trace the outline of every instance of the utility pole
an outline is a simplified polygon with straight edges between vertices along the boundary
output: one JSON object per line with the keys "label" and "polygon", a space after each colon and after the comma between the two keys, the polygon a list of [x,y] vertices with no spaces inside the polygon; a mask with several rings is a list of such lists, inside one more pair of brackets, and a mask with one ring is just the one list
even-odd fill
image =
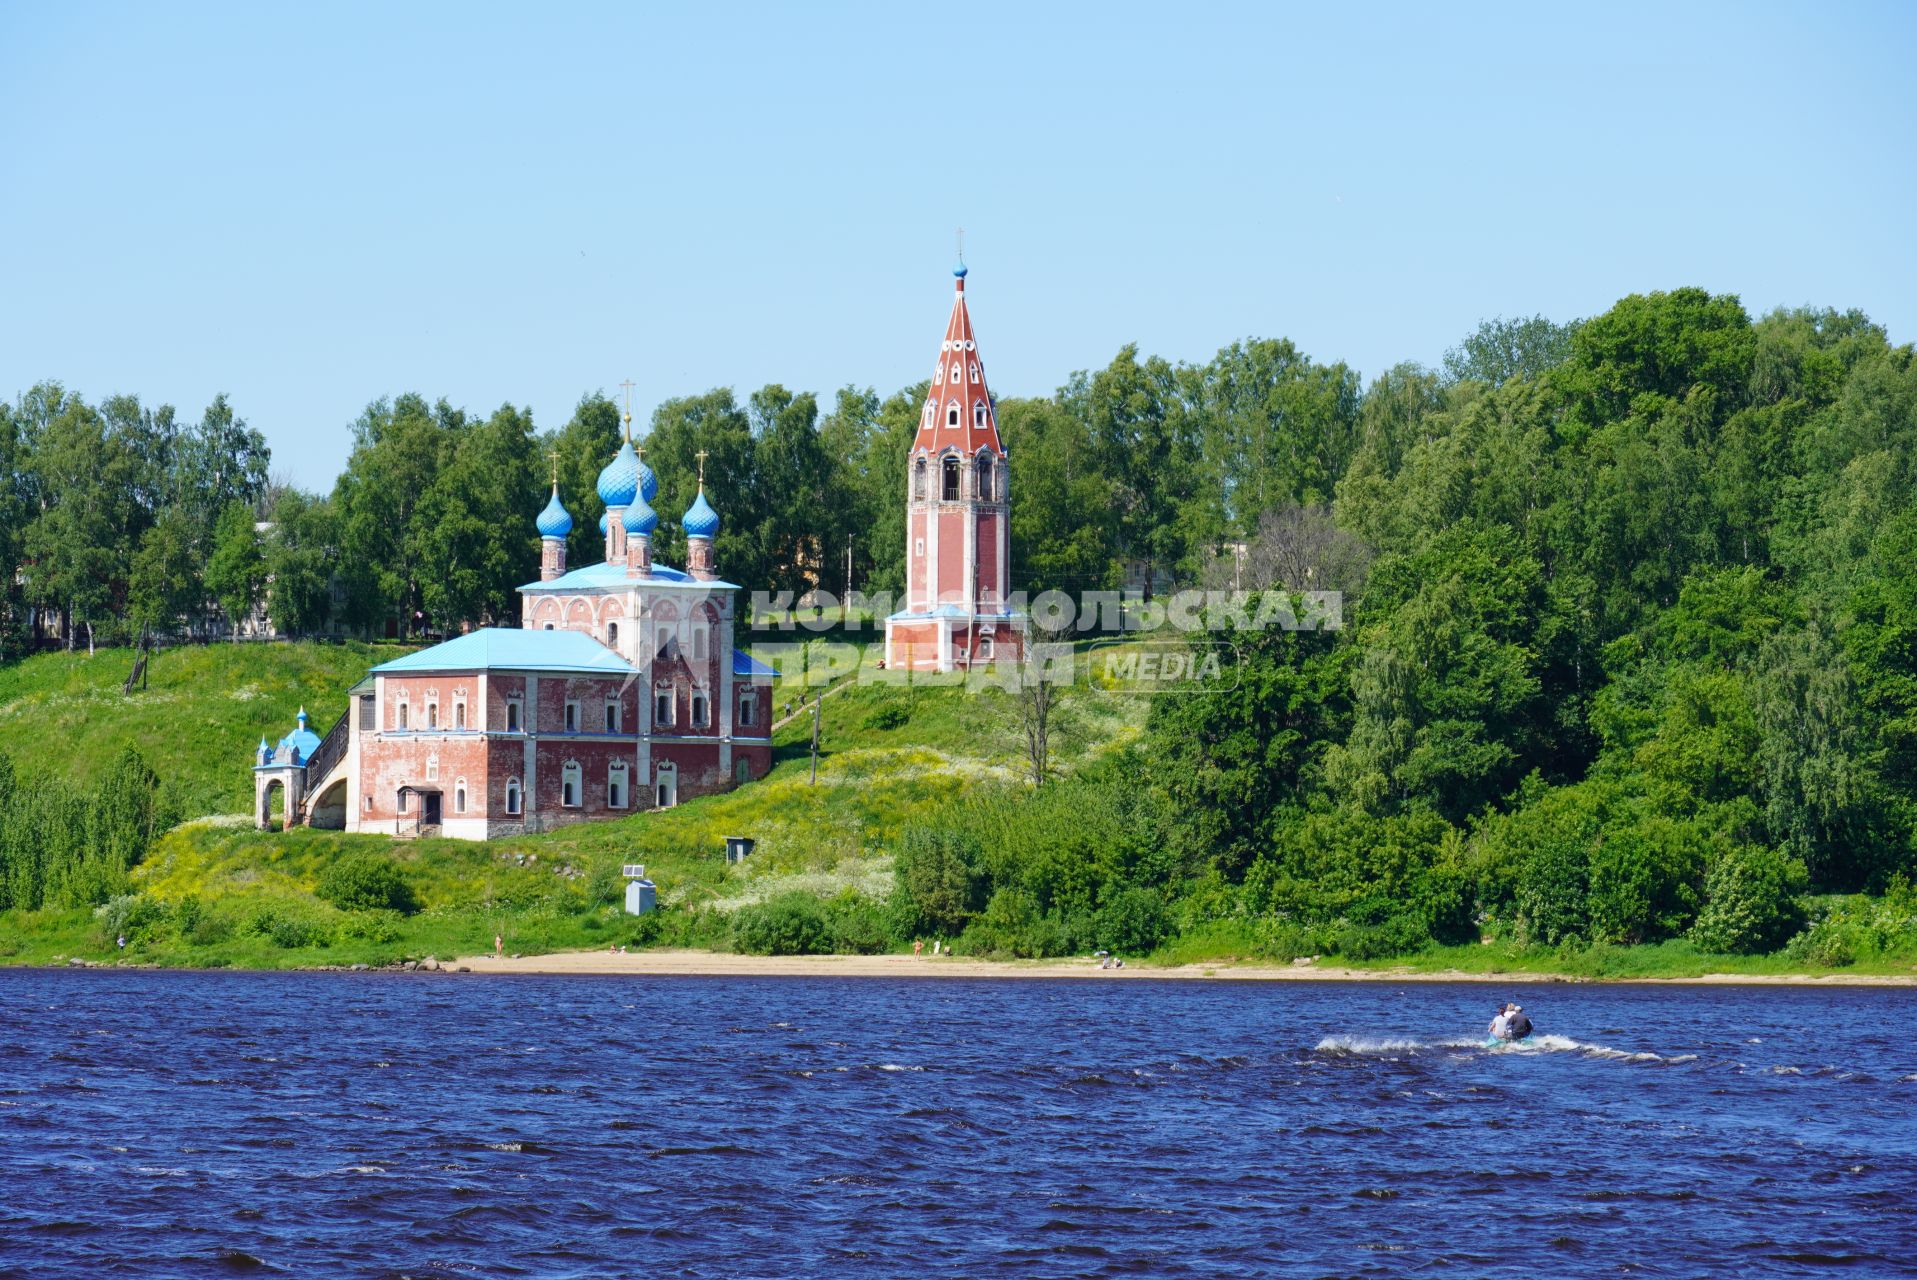
{"label": "utility pole", "polygon": [[815,693],[813,700],[813,718],[810,749],[811,763],[810,785],[816,785],[819,745],[821,704],[823,693]]}

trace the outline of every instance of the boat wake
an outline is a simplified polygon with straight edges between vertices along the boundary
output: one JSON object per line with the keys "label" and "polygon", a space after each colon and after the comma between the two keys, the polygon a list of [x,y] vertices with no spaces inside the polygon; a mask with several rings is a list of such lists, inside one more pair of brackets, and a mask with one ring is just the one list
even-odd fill
{"label": "boat wake", "polygon": [[1627,1062],[1656,1062],[1681,1063],[1695,1060],[1696,1054],[1686,1054],[1669,1057],[1646,1051],[1629,1051],[1600,1044],[1577,1041],[1568,1037],[1548,1034],[1532,1036],[1523,1041],[1490,1044],[1482,1037],[1425,1039],[1328,1036],[1319,1041],[1313,1052],[1327,1055],[1353,1057],[1396,1057],[1438,1052],[1527,1055],[1555,1053],[1576,1053],[1587,1057]]}

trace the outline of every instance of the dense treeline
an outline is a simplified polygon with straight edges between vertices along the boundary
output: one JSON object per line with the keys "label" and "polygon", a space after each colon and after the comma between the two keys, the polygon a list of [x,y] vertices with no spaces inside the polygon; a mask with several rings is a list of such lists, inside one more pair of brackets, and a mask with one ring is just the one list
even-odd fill
{"label": "dense treeline", "polygon": [[144,855],[154,838],[179,817],[156,775],[131,748],[94,787],[79,786],[52,776],[20,777],[8,755],[0,752],[0,910],[89,906],[125,891],[127,873]]}
{"label": "dense treeline", "polygon": [[[981,948],[1040,954],[1139,940],[1129,921],[1156,920],[1159,934],[1227,926],[1251,930],[1275,953],[1381,954],[1490,935],[1538,945],[1608,945],[1687,937],[1711,951],[1766,951],[1793,938],[1841,957],[1917,936],[1917,922],[1899,917],[1832,940],[1829,920],[1803,932],[1812,895],[1899,888],[1917,868],[1917,575],[1917,361],[1857,313],[1788,311],[1753,322],[1734,298],[1686,290],[1633,298],[1574,328],[1493,323],[1450,357],[1445,374],[1401,366],[1356,395],[1326,394],[1304,442],[1290,443],[1284,414],[1266,418],[1260,458],[1284,460],[1241,515],[1225,485],[1142,498],[1163,554],[1191,570],[1193,549],[1273,503],[1244,558],[1262,590],[1334,585],[1347,592],[1344,630],[1235,636],[1244,678],[1229,692],[1159,699],[1135,759],[1051,787],[1054,797],[1013,800],[990,833],[975,807],[910,836],[897,854],[906,911]],[[1066,392],[1062,405],[1124,404],[1124,420],[1162,427],[1165,453],[1202,455],[1217,437],[1175,429],[1198,396],[1179,392],[1178,372],[1147,373],[1127,355]]]}

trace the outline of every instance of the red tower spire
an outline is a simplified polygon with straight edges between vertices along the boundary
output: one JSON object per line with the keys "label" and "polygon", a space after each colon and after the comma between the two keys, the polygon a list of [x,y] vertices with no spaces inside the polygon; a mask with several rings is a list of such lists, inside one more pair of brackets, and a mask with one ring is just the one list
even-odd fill
{"label": "red tower spire", "polygon": [[997,431],[995,409],[986,379],[964,293],[967,270],[962,261],[954,272],[956,286],[953,304],[922,414],[915,447],[936,452],[951,447],[970,457],[983,448],[1002,458],[1005,454]]}

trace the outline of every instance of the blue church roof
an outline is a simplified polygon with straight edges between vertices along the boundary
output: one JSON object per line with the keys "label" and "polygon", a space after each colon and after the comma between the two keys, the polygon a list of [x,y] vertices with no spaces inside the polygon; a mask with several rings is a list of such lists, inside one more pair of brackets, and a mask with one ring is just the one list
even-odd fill
{"label": "blue church roof", "polygon": [[744,649],[734,648],[733,652],[732,671],[735,676],[742,676],[772,678],[779,674],[775,668],[753,656]]}
{"label": "blue church roof", "polygon": [[590,674],[625,675],[634,669],[625,659],[585,633],[486,627],[373,668],[379,674],[500,669],[542,671],[566,671]]}
{"label": "blue church roof", "polygon": [[683,517],[682,524],[687,536],[714,538],[720,527],[720,518],[708,501],[701,486],[696,498]]}
{"label": "blue church roof", "polygon": [[737,584],[717,580],[701,582],[679,569],[653,561],[650,579],[634,579],[629,577],[624,566],[600,562],[574,569],[556,579],[526,583],[516,589],[522,593],[563,592],[584,589],[623,588],[634,586],[656,587],[661,584],[689,585],[721,590],[739,590]]}
{"label": "blue church roof", "polygon": [[297,718],[297,728],[279,741],[279,747],[297,750],[297,758],[302,763],[308,761],[321,744],[321,738],[308,727],[308,716],[302,707]]}
{"label": "blue church roof", "polygon": [[536,519],[536,527],[543,538],[563,538],[569,534],[573,526],[572,518],[561,503],[555,486],[548,504]]}

